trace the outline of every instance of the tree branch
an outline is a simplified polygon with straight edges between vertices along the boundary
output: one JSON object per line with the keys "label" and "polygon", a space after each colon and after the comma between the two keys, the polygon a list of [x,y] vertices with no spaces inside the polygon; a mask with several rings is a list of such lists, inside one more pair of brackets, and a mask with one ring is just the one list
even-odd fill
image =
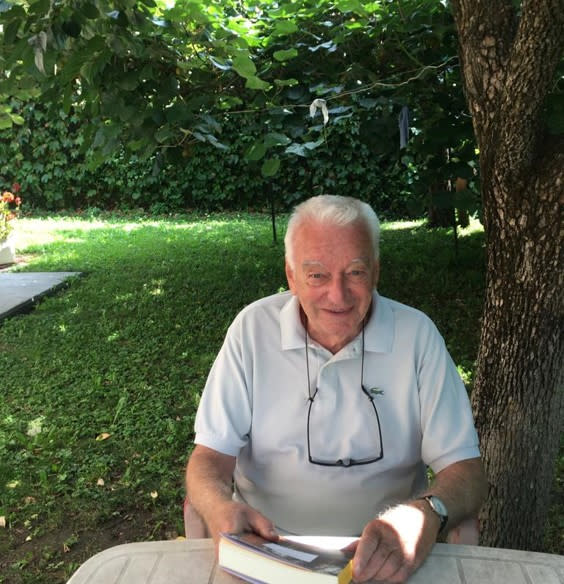
{"label": "tree branch", "polygon": [[507,147],[499,153],[501,165],[515,179],[519,179],[517,168],[522,176],[528,172],[543,132],[540,115],[544,100],[550,88],[564,45],[564,0],[524,0],[522,7],[522,13],[513,48],[507,67],[506,83],[501,96],[499,121],[500,139]]}

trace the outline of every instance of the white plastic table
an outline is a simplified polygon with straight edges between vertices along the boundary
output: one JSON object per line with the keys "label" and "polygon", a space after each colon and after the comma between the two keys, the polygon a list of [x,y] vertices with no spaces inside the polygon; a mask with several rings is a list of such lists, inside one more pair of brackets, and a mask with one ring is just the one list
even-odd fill
{"label": "white plastic table", "polygon": [[[76,571],[67,584],[234,584],[242,581],[218,569],[215,563],[213,545],[210,539],[160,541],[125,544],[110,548],[97,554],[88,560]],[[409,584],[564,584],[564,556],[522,551],[462,545],[436,544],[427,560],[409,580]]]}

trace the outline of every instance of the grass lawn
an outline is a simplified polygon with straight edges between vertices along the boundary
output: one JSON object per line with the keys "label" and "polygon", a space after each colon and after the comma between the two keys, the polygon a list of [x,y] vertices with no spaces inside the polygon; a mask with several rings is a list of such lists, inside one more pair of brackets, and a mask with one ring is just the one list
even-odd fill
{"label": "grass lawn", "polygon": [[[22,219],[18,224],[19,249],[26,261],[17,268],[29,271],[82,271],[84,275],[25,315],[10,318],[0,324],[0,515],[7,524],[0,528],[0,584],[64,583],[85,559],[101,549],[128,541],[174,538],[182,534],[183,469],[191,446],[194,415],[206,376],[232,317],[248,302],[286,287],[282,243],[273,244],[269,217],[242,215],[186,217],[174,220],[150,220],[146,218],[78,218]],[[436,322],[469,387],[477,348],[484,282],[483,233],[475,226],[461,233],[457,257],[448,231],[429,232],[419,222],[384,224],[382,238],[381,293],[422,309]],[[547,550],[562,552],[563,507],[555,507],[547,539]],[[560,495],[563,464],[561,456],[558,487]]]}

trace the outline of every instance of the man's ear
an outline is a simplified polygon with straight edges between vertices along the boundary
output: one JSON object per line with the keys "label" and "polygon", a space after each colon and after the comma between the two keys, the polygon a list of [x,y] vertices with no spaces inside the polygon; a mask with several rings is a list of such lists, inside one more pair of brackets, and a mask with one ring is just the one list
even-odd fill
{"label": "man's ear", "polygon": [[290,290],[294,295],[295,293],[295,281],[294,272],[286,260],[285,265],[285,271],[288,284]]}

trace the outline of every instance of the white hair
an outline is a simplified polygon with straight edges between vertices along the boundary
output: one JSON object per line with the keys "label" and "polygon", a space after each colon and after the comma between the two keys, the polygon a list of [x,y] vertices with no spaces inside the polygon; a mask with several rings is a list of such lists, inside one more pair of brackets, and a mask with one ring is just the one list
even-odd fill
{"label": "white hair", "polygon": [[379,260],[379,248],[380,226],[378,217],[370,205],[355,198],[336,195],[319,195],[308,199],[296,206],[290,217],[284,239],[286,260],[290,268],[294,269],[294,257],[293,242],[295,233],[298,227],[308,220],[344,227],[359,222],[364,225],[372,242],[375,260]]}

